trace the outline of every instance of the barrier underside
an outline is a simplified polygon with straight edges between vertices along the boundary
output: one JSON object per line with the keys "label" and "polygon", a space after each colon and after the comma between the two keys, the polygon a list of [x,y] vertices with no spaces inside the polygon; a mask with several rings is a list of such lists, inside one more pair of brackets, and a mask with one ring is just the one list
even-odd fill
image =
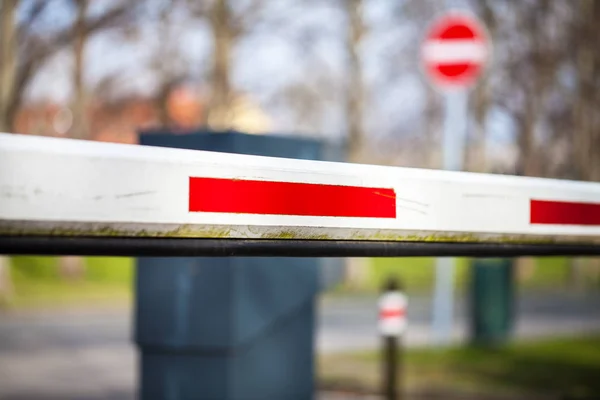
{"label": "barrier underside", "polygon": [[173,238],[87,237],[26,236],[2,236],[0,240],[0,254],[27,255],[70,255],[93,256],[139,256],[180,257],[203,256],[217,257],[240,256],[314,257],[404,257],[427,256],[514,257],[521,256],[600,256],[600,246],[581,244],[525,244],[477,243],[453,243],[354,241],[292,240],[275,240],[215,239]]}

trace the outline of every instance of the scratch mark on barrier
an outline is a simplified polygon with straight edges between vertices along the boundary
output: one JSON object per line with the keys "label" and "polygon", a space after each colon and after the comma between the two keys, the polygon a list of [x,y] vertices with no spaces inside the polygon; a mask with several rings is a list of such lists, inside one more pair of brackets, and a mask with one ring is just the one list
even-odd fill
{"label": "scratch mark on barrier", "polygon": [[468,193],[461,195],[465,198],[488,198],[507,199],[514,197],[512,196],[503,195],[491,194],[469,193]]}
{"label": "scratch mark on barrier", "polygon": [[136,192],[123,194],[119,195],[115,195],[115,198],[119,199],[124,198],[134,197],[147,195],[154,194],[157,192],[155,191],[144,191],[142,192]]}
{"label": "scratch mark on barrier", "polygon": [[430,205],[427,203],[425,203],[414,200],[403,198],[399,198],[398,196],[397,200],[400,201],[408,203],[410,203],[418,205],[425,207],[429,207]]}
{"label": "scratch mark on barrier", "polygon": [[15,186],[5,185],[0,188],[0,196],[7,199],[15,198],[16,199],[21,199],[26,200],[28,197],[21,186]]}
{"label": "scratch mark on barrier", "polygon": [[389,195],[382,193],[378,191],[374,191],[373,193],[380,196],[387,198],[394,199],[395,201],[396,197],[394,192],[394,195]]}
{"label": "scratch mark on barrier", "polygon": [[427,215],[428,213],[428,212],[421,210],[420,210],[413,208],[400,205],[398,205],[398,208],[400,208],[404,210],[415,212],[423,215]]}

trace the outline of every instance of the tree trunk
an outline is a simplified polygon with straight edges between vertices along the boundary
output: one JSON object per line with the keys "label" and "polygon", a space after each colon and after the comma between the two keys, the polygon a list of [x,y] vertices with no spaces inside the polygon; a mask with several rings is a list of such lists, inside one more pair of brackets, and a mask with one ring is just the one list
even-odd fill
{"label": "tree trunk", "polygon": [[[520,121],[518,138],[519,156],[517,162],[516,171],[517,175],[528,176],[538,176],[539,172],[537,167],[538,157],[536,150],[535,135],[535,130],[538,114],[538,96],[542,96],[541,92],[533,91],[525,95],[525,109]],[[535,271],[536,262],[534,257],[522,257],[516,259],[516,273],[518,281],[526,281],[532,277]],[[536,82],[533,86],[537,88],[540,85]]]}
{"label": "tree trunk", "polygon": [[[4,0],[0,2],[0,132],[8,132],[12,131],[11,102],[15,88],[16,66],[16,32],[15,17],[18,0]],[[0,303],[5,303],[11,300],[13,292],[13,287],[10,273],[9,258],[0,255]]]}
{"label": "tree trunk", "polygon": [[75,38],[73,48],[74,67],[73,74],[73,88],[74,92],[73,101],[73,122],[72,137],[79,139],[90,139],[87,117],[87,101],[84,78],[85,60],[85,48],[87,40],[87,36],[85,26],[85,21],[88,4],[88,0],[77,0],[75,3],[77,7],[77,18],[74,24],[74,30]]}
{"label": "tree trunk", "polygon": [[213,38],[213,65],[211,75],[211,89],[210,98],[206,115],[206,121],[207,125],[216,130],[226,130],[231,128],[232,121],[231,110],[232,97],[230,79],[230,68],[232,47],[234,36],[230,6],[227,0],[216,0],[211,10],[210,21]]}
{"label": "tree trunk", "polygon": [[[76,0],[75,4],[77,8],[77,18],[73,26],[75,39],[73,46],[74,69],[73,70],[73,88],[74,92],[72,110],[73,108],[73,116],[72,137],[79,139],[91,139],[87,119],[87,102],[84,78],[85,48],[87,40],[87,35],[85,27],[85,23],[88,4],[88,0]],[[80,279],[85,275],[85,266],[82,257],[59,257],[59,272],[61,277],[71,280]]]}
{"label": "tree trunk", "polygon": [[10,114],[13,95],[15,88],[17,53],[17,44],[15,16],[18,0],[3,0],[0,4],[0,132],[8,132],[12,130],[12,126]]}
{"label": "tree trunk", "polygon": [[65,280],[74,281],[82,280],[85,276],[85,263],[83,257],[73,256],[63,256],[59,258],[60,277]]}
{"label": "tree trunk", "polygon": [[[467,158],[466,162],[467,170],[477,172],[487,172],[489,167],[488,165],[486,151],[487,146],[486,123],[487,116],[491,101],[489,76],[489,73],[482,77],[475,89],[473,99],[474,129],[473,142],[471,146],[468,146],[466,152]],[[493,9],[491,0],[478,0],[476,4],[482,19],[487,29],[491,36],[489,40],[493,40],[496,35],[496,15]]]}
{"label": "tree trunk", "polygon": [[160,12],[159,21],[159,28],[158,32],[161,39],[158,44],[155,58],[152,63],[159,80],[159,88],[156,96],[156,100],[158,115],[158,121],[162,127],[171,127],[173,124],[169,108],[169,100],[175,81],[175,69],[173,65],[179,58],[179,54],[174,49],[174,38],[172,32],[172,28],[174,23],[171,18],[171,14],[177,5],[175,0],[171,0],[164,3]]}
{"label": "tree trunk", "polygon": [[4,256],[0,256],[0,308],[4,305],[8,304],[12,300],[14,290],[10,270],[10,258]]}
{"label": "tree trunk", "polygon": [[489,104],[489,91],[487,78],[483,78],[475,89],[473,99],[474,129],[473,141],[471,145],[467,147],[466,152],[467,157],[466,164],[468,171],[479,172],[487,172],[486,145],[486,121]]}
{"label": "tree trunk", "polygon": [[[579,10],[579,16],[576,20],[575,32],[576,44],[577,91],[573,109],[574,141],[574,157],[577,174],[580,180],[594,180],[594,164],[598,163],[596,154],[599,148],[600,143],[594,143],[595,130],[594,121],[594,116],[597,109],[598,103],[594,101],[595,82],[594,69],[597,55],[595,53],[596,41],[593,36],[594,30],[594,8],[597,4],[592,0],[581,0],[577,3]],[[568,279],[568,284],[574,288],[581,288],[584,284],[587,259],[579,258],[571,258]]]}
{"label": "tree trunk", "polygon": [[530,94],[527,96],[524,114],[521,119],[519,125],[518,143],[519,151],[519,155],[516,168],[517,175],[528,176],[536,176],[539,172],[536,167],[537,161],[537,156],[535,150],[535,129],[537,109],[536,105],[537,99],[533,98],[534,94]]}
{"label": "tree trunk", "polygon": [[[550,11],[548,2],[542,2],[535,12],[524,19],[525,24],[529,30],[532,42],[530,53],[532,67],[531,86],[524,91],[525,101],[523,113],[520,123],[520,130],[518,138],[519,152],[519,157],[517,165],[517,174],[525,176],[541,176],[543,171],[536,140],[536,128],[540,119],[541,113],[545,105],[546,97],[556,75],[559,63],[559,57],[554,49],[548,46],[547,39],[544,35],[543,27],[545,23],[545,17]],[[518,260],[517,265],[517,275],[523,279],[527,279],[534,274],[536,260],[526,257]]]}
{"label": "tree trunk", "polygon": [[[519,155],[516,174],[526,176],[536,176],[537,172],[536,165],[537,157],[534,151],[535,144],[534,139],[536,115],[536,100],[533,94],[528,94],[526,101],[526,108],[520,124],[520,129],[518,137]],[[521,257],[516,259],[516,264],[517,280],[522,282],[531,278],[535,271],[536,262],[534,258],[530,257]]]}
{"label": "tree trunk", "polygon": [[431,87],[427,84],[426,91],[425,120],[424,123],[425,126],[424,131],[423,162],[425,168],[441,168],[441,155],[436,144],[439,137],[438,133],[440,129],[440,112],[438,99],[439,97],[438,93]]}
{"label": "tree trunk", "polygon": [[590,173],[590,167],[593,163],[594,153],[598,150],[593,148],[592,144],[592,140],[594,133],[593,118],[595,110],[593,102],[594,94],[594,60],[595,40],[586,36],[591,33],[589,27],[590,23],[589,19],[592,14],[593,0],[582,0],[577,3],[580,9],[580,16],[576,34],[577,42],[576,64],[577,70],[577,93],[574,105],[573,114],[575,130],[575,147],[577,167],[579,178],[583,180],[588,180],[591,178]]}
{"label": "tree trunk", "polygon": [[346,114],[348,133],[348,154],[350,162],[360,162],[362,153],[364,152],[364,123],[363,119],[364,113],[365,93],[360,50],[360,46],[365,33],[363,18],[363,4],[362,0],[345,0],[348,19],[347,54],[348,52],[348,74],[346,108]]}
{"label": "tree trunk", "polygon": [[[362,161],[366,152],[364,136],[364,114],[365,92],[363,72],[360,52],[360,48],[365,32],[363,17],[363,0],[344,0],[348,22],[347,44],[348,64],[346,99],[346,117],[348,133],[347,139],[348,161],[357,163]],[[360,289],[364,284],[368,276],[368,258],[348,258],[346,266],[346,282],[349,286]]]}
{"label": "tree trunk", "polygon": [[163,81],[159,89],[156,97],[158,116],[158,120],[162,128],[163,127],[171,127],[172,123],[168,107],[168,101],[172,90],[171,83]]}
{"label": "tree trunk", "polygon": [[[535,153],[535,126],[537,114],[537,94],[528,94],[526,100],[526,104],[525,111],[520,124],[520,131],[518,136],[519,156],[517,167],[517,174],[525,176],[535,176],[539,173],[536,166],[537,162],[537,156]],[[516,260],[517,281],[525,281],[531,278],[534,274],[536,265],[535,258],[529,257],[521,257]]]}

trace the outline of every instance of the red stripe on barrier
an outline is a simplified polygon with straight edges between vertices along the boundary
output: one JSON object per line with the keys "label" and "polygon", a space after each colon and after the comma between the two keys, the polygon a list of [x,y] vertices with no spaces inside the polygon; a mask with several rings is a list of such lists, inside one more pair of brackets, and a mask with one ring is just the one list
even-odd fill
{"label": "red stripe on barrier", "polygon": [[330,185],[233,179],[190,177],[189,184],[189,212],[206,212],[309,216],[339,217],[396,218],[396,195],[394,189]]}
{"label": "red stripe on barrier", "polygon": [[379,315],[380,319],[393,318],[399,318],[405,316],[405,310],[382,310]]}
{"label": "red stripe on barrier", "polygon": [[585,225],[600,226],[600,203],[567,202],[561,201],[533,200],[530,201],[530,224],[537,224],[575,225]]}

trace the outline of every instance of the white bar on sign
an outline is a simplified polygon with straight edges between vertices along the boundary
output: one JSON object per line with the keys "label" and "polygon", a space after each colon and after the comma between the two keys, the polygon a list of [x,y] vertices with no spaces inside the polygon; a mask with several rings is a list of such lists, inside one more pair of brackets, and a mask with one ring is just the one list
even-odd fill
{"label": "white bar on sign", "polygon": [[425,61],[429,63],[450,63],[463,62],[480,63],[484,61],[487,56],[487,48],[481,41],[473,40],[431,40],[426,43],[423,48],[422,55]]}

